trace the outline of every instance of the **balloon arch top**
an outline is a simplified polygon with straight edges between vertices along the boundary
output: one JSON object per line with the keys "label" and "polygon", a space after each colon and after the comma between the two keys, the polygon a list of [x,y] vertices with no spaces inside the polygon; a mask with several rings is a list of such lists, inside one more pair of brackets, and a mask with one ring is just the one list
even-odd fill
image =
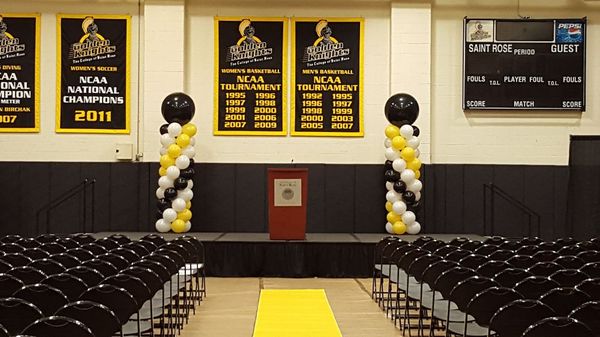
{"label": "balloon arch top", "polygon": [[416,214],[420,207],[422,185],[420,168],[422,164],[419,158],[420,153],[418,148],[420,144],[419,136],[420,132],[419,128],[413,124],[419,116],[419,107],[415,98],[408,94],[400,93],[392,96],[387,100],[384,110],[386,117],[390,124],[385,128],[386,138],[384,142],[385,148],[385,176],[387,192],[386,197],[387,222],[385,226],[386,231],[391,234],[418,234],[421,230],[421,225],[417,221]]}

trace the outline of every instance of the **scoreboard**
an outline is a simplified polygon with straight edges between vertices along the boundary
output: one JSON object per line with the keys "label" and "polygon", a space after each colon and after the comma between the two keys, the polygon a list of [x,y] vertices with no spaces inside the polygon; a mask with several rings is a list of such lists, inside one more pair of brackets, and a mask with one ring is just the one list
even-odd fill
{"label": "scoreboard", "polygon": [[539,20],[509,19],[486,19],[464,18],[463,78],[463,110],[505,109],[526,110],[547,110],[551,109],[585,111],[585,57],[586,19],[543,19]]}

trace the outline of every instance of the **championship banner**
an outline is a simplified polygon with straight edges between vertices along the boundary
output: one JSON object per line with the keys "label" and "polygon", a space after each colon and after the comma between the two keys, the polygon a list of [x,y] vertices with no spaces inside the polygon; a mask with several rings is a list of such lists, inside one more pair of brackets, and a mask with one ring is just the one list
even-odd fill
{"label": "championship banner", "polygon": [[40,14],[2,14],[0,16],[0,132],[39,132],[40,118],[40,86],[39,73],[40,37]]}
{"label": "championship banner", "polygon": [[360,18],[333,19],[313,18],[293,19],[292,37],[292,54],[294,58],[292,73],[292,136],[363,136],[363,50],[364,36],[363,27],[364,21]]}
{"label": "championship banner", "polygon": [[283,18],[251,18],[247,17],[231,18],[215,17],[215,62],[214,135],[287,135],[286,106],[287,25],[287,20]]}
{"label": "championship banner", "polygon": [[129,105],[130,87],[130,15],[57,15],[57,103],[56,132],[75,133],[130,133],[130,109]]}

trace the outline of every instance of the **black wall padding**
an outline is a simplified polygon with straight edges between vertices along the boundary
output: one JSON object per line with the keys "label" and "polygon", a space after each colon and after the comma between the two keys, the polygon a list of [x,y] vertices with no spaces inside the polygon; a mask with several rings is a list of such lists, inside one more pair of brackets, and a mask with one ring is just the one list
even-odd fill
{"label": "black wall padding", "polygon": [[[366,165],[332,164],[298,164],[294,165],[197,163],[195,167],[192,231],[217,232],[268,232],[267,168],[304,167],[309,168],[309,186],[307,224],[307,232],[378,233],[384,232],[385,218],[385,189],[383,177],[383,164]],[[423,166],[422,177],[424,185],[423,206],[418,216],[425,233],[451,233],[496,234],[510,236],[523,236],[527,231],[527,217],[509,204],[497,198],[495,214],[496,233],[483,233],[483,183],[493,182],[540,214],[542,221],[542,237],[549,238],[564,236],[569,231],[565,225],[569,168],[565,166],[487,165],[466,165],[437,164]],[[13,233],[37,235],[35,212],[54,198],[86,178],[95,178],[95,228],[91,228],[89,212],[85,231],[153,231],[156,218],[155,203],[159,164],[155,163],[76,163],[0,162],[0,234]],[[80,196],[54,209],[50,214],[50,231],[60,233],[83,231],[83,200]],[[584,231],[596,234],[598,228],[588,224]],[[45,225],[45,214],[41,220]]]}

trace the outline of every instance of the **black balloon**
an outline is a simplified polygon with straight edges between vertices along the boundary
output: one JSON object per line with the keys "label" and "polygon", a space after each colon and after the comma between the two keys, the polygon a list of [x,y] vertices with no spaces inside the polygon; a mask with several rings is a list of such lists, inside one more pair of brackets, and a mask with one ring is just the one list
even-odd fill
{"label": "black balloon", "polygon": [[160,133],[161,135],[164,134],[168,133],[168,125],[170,124],[164,124],[160,126]]}
{"label": "black balloon", "polygon": [[157,200],[157,207],[160,211],[164,211],[166,209],[171,207],[171,202],[165,198],[162,198]]}
{"label": "black balloon", "polygon": [[178,177],[175,181],[174,183],[174,187],[178,190],[182,190],[186,188],[187,188],[188,184],[187,179],[186,179],[182,177]]}
{"label": "black balloon", "polygon": [[413,124],[419,116],[419,107],[415,98],[408,94],[401,93],[391,96],[386,102],[384,110],[387,120],[392,124],[398,127],[407,124]]}
{"label": "black balloon", "polygon": [[406,190],[407,186],[405,182],[401,180],[395,181],[393,187],[396,192],[400,193],[404,193]]}
{"label": "black balloon", "polygon": [[403,200],[408,204],[412,204],[414,203],[416,198],[415,194],[411,191],[405,191],[402,195]]}
{"label": "black balloon", "polygon": [[418,137],[420,134],[420,130],[417,126],[413,125],[412,124],[413,132],[413,136]]}
{"label": "black balloon", "polygon": [[400,174],[394,170],[386,170],[385,175],[385,177],[386,181],[390,182],[394,182],[399,180],[400,178]]}
{"label": "black balloon", "polygon": [[164,193],[166,199],[172,199],[176,197],[177,195],[177,191],[174,187],[170,187],[166,189]]}
{"label": "black balloon", "polygon": [[169,95],[163,100],[161,108],[162,114],[165,120],[170,123],[176,122],[182,125],[186,124],[193,118],[195,111],[195,105],[191,97],[181,92],[177,92]]}
{"label": "black balloon", "polygon": [[181,170],[180,171],[180,177],[182,177],[186,179],[191,179],[195,173],[194,167],[188,166],[188,168]]}
{"label": "black balloon", "polygon": [[384,166],[386,171],[387,170],[392,170],[393,168],[392,164],[393,162],[389,160],[386,160]]}
{"label": "black balloon", "polygon": [[159,210],[156,211],[156,216],[157,220],[160,219],[164,218],[163,217],[163,211]]}
{"label": "black balloon", "polygon": [[409,207],[408,205],[408,210],[413,211],[415,213],[419,212],[422,206],[420,201],[414,201]]}

